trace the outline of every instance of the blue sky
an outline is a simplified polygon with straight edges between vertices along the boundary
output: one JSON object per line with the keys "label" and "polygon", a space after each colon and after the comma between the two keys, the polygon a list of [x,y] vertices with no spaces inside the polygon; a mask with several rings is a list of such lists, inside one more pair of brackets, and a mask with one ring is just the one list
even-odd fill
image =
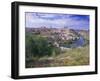
{"label": "blue sky", "polygon": [[29,13],[31,12],[27,12],[25,13],[26,21],[26,27],[29,28],[33,28],[46,27],[51,28],[49,27],[56,28],[60,28],[67,27],[72,29],[87,30],[89,29],[89,24],[90,18],[89,20],[89,15],[85,15],[71,14],[65,14],[51,13],[45,13],[33,12]]}

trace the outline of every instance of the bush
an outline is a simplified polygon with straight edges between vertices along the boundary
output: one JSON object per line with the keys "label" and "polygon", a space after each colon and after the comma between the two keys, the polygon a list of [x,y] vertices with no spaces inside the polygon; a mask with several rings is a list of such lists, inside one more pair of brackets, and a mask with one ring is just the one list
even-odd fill
{"label": "bush", "polygon": [[54,47],[52,43],[49,43],[47,37],[45,37],[38,35],[33,35],[30,33],[31,34],[27,33],[25,39],[26,37],[26,49],[25,47],[26,51],[26,56],[27,58],[35,56],[34,57],[50,56],[55,52],[55,54],[59,54],[60,52],[58,48]]}

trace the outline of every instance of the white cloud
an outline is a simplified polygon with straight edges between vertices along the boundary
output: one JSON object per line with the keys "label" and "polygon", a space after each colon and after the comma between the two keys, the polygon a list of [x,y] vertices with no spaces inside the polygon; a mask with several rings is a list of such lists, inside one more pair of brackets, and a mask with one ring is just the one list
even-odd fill
{"label": "white cloud", "polygon": [[[71,16],[70,15],[66,16],[66,19],[63,15],[62,18],[56,18],[55,17],[55,15],[49,14],[51,15],[45,14],[47,15],[41,14],[39,14],[37,15],[43,17],[41,18],[37,17],[36,14],[34,14],[28,13],[26,16],[26,27],[40,27],[44,26],[49,27],[62,27],[67,26],[73,28],[79,29],[80,27],[80,29],[84,27],[81,26],[89,26],[87,25],[90,23],[85,20],[78,20],[71,18]],[[55,18],[55,19],[44,19],[46,18]]]}

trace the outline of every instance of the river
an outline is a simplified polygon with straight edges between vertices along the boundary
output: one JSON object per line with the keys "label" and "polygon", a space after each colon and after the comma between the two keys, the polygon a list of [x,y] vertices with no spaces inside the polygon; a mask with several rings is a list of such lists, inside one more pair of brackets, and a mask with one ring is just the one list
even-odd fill
{"label": "river", "polygon": [[70,48],[74,48],[83,46],[85,42],[84,37],[80,36],[79,39],[73,41],[73,43],[68,45],[62,47]]}

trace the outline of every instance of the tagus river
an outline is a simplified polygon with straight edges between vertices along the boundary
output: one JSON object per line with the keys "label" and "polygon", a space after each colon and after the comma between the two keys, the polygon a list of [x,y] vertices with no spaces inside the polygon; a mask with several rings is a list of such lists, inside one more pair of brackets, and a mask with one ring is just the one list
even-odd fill
{"label": "tagus river", "polygon": [[85,44],[85,40],[84,37],[80,36],[79,39],[73,41],[71,44],[63,46],[61,47],[70,48],[74,48],[83,46]]}

